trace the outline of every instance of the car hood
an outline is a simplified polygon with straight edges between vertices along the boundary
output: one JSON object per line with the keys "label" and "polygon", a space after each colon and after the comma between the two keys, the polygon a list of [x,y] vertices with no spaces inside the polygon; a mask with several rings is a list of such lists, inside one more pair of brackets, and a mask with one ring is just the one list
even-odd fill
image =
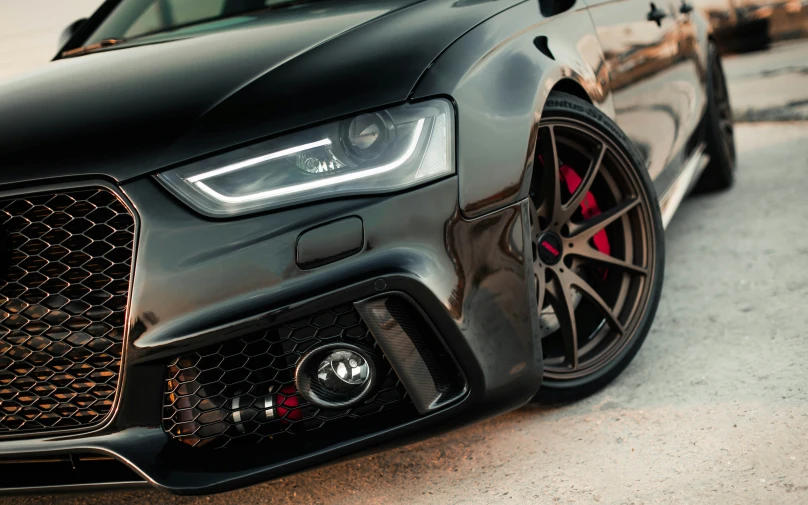
{"label": "car hood", "polygon": [[120,48],[52,62],[36,72],[20,76],[0,86],[0,185],[53,178],[102,176],[122,181],[192,159],[327,119],[406,100],[423,73],[445,48],[476,24],[522,0],[369,0],[317,3],[220,32],[165,42]]}

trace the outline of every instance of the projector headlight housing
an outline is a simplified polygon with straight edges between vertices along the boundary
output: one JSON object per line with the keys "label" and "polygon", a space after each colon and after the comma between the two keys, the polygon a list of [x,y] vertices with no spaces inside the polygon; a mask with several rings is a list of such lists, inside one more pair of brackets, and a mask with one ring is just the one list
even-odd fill
{"label": "projector headlight housing", "polygon": [[425,183],[455,173],[454,152],[455,137],[453,108],[447,100],[438,99],[415,104],[408,104],[378,112],[366,113],[283,136],[192,163],[157,175],[158,180],[190,206],[205,215],[213,217],[230,217],[341,196],[372,194],[398,191]]}

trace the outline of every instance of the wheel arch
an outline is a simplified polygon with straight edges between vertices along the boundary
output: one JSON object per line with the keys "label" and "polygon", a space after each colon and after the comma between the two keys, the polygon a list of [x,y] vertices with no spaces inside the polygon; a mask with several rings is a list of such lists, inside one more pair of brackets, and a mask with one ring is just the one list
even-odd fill
{"label": "wheel arch", "polygon": [[461,212],[465,217],[474,218],[502,208],[528,196],[538,126],[546,100],[552,91],[562,91],[583,99],[614,118],[614,108],[604,56],[589,14],[581,3],[568,12],[547,18],[542,15],[536,2],[524,2],[488,20],[466,34],[451,46],[437,59],[415,87],[411,96],[415,99],[449,95],[454,101],[457,111],[457,165]]}
{"label": "wheel arch", "polygon": [[575,96],[591,104],[595,104],[592,99],[581,84],[577,81],[571,78],[562,78],[553,85],[551,92],[561,92]]}

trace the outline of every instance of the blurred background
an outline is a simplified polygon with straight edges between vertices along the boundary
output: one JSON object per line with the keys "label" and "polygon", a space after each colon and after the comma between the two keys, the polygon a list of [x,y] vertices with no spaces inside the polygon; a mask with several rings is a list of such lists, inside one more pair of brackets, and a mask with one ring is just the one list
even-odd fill
{"label": "blurred background", "polygon": [[98,0],[0,0],[0,82],[16,74],[31,70],[48,62],[56,54],[59,36],[66,27],[75,20],[91,15],[104,1]]}
{"label": "blurred background", "polygon": [[772,41],[800,38],[808,35],[808,1],[804,0],[773,1],[769,0],[699,0],[695,3],[706,13],[715,30],[715,34],[725,51],[747,51],[765,48]]}

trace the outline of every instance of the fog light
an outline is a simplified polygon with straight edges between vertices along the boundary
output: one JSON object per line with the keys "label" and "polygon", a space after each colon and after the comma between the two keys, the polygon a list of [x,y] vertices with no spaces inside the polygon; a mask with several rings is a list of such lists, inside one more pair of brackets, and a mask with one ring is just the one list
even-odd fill
{"label": "fog light", "polygon": [[338,393],[348,393],[352,390],[365,384],[369,379],[369,366],[363,357],[357,353],[350,350],[341,349],[332,352],[321,362],[318,371],[318,379],[320,384],[328,390]]}
{"label": "fog light", "polygon": [[363,400],[376,384],[376,369],[372,356],[365,350],[351,344],[335,343],[313,349],[300,360],[296,370],[295,379],[297,388],[302,397],[316,407],[335,408],[353,405]]}

